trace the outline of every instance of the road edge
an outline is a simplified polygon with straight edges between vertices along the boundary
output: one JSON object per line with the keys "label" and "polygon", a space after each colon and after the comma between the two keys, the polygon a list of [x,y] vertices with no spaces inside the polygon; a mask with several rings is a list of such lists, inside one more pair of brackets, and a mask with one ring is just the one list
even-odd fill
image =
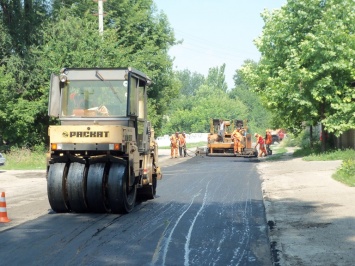
{"label": "road edge", "polygon": [[270,214],[270,210],[272,205],[272,202],[268,200],[268,199],[264,192],[265,192],[264,185],[264,181],[262,178],[261,190],[262,188],[262,194],[265,211],[266,220],[267,224],[268,235],[272,260],[274,266],[282,266],[286,265],[283,253],[284,254],[281,243],[278,242],[276,236],[274,236],[273,230],[275,229],[276,225],[276,220],[274,216]]}

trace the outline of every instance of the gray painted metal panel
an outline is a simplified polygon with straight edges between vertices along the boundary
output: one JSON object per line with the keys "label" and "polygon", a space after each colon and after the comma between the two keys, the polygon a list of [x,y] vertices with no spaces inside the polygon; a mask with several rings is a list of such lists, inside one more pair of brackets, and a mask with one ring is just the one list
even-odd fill
{"label": "gray painted metal panel", "polygon": [[69,69],[67,74],[68,80],[101,80],[102,77],[105,80],[125,80],[125,75],[127,70],[117,70],[112,69],[108,70],[94,69],[75,69],[73,70]]}
{"label": "gray painted metal panel", "polygon": [[79,143],[75,144],[62,144],[62,150],[67,151],[71,151],[76,150],[80,151],[91,150],[91,151],[96,150],[109,150],[109,144],[100,144],[82,143]]}
{"label": "gray painted metal panel", "polygon": [[48,111],[48,115],[54,117],[59,117],[60,109],[60,87],[59,76],[54,74],[51,75],[50,86],[49,100]]}

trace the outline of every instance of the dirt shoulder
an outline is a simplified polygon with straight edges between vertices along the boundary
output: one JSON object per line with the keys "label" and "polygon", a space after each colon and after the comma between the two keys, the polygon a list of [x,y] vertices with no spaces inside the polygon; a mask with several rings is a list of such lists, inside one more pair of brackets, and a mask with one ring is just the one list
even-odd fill
{"label": "dirt shoulder", "polygon": [[269,161],[264,161],[258,164],[258,170],[262,177],[263,182],[262,186],[271,243],[274,248],[274,254],[277,259],[275,265],[298,265],[352,265],[355,261],[355,188],[347,186],[334,180],[331,176],[341,164],[341,161],[316,161],[308,162],[298,158],[293,158],[290,154],[286,154],[282,161],[273,162]]}
{"label": "dirt shoulder", "polygon": [[48,202],[46,176],[45,170],[0,170],[0,192],[5,192],[7,209],[7,215],[11,222],[7,223],[0,223],[0,232],[18,225],[30,220],[36,219],[39,216],[47,214],[51,210]]}

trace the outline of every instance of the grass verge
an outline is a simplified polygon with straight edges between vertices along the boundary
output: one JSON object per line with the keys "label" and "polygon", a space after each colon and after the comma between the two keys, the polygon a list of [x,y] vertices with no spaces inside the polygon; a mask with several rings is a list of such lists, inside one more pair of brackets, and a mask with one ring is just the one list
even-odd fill
{"label": "grass verge", "polygon": [[332,175],[332,177],[336,180],[345,184],[352,187],[355,187],[355,159],[347,159],[349,160],[344,160],[341,166],[337,171],[337,172]]}
{"label": "grass verge", "polygon": [[312,153],[307,156],[303,157],[304,160],[309,161],[320,161],[339,160],[343,161],[341,165],[337,170],[332,176],[336,180],[345,184],[349,186],[355,187],[355,150],[348,149],[346,150],[335,150],[324,153]]}
{"label": "grass verge", "polygon": [[43,150],[33,151],[27,148],[13,148],[5,154],[3,154],[6,159],[5,165],[0,169],[3,170],[46,170],[46,154]]}
{"label": "grass verge", "polygon": [[[319,148],[312,149],[308,147],[294,150],[293,157],[302,157],[303,160],[308,161],[320,161],[341,160],[343,161],[341,165],[332,176],[332,178],[351,187],[355,187],[355,150],[351,149],[343,150],[334,150],[323,153],[319,152]],[[273,148],[273,155],[266,160],[273,160],[273,161],[282,159],[282,157],[287,151],[285,147],[288,147],[288,143],[282,143],[278,146]]]}
{"label": "grass verge", "polygon": [[297,150],[294,154],[295,157],[303,157],[303,160],[308,161],[328,161],[341,160],[343,161],[341,165],[337,170],[332,176],[336,180],[351,187],[355,187],[355,150],[348,149],[346,150],[336,150],[330,151],[323,153],[316,152],[308,148]]}
{"label": "grass verge", "polygon": [[272,156],[267,156],[266,160],[269,161],[276,161],[281,159],[287,151],[287,149],[285,147],[281,146],[277,146],[271,145],[271,147],[270,147],[272,151]]}

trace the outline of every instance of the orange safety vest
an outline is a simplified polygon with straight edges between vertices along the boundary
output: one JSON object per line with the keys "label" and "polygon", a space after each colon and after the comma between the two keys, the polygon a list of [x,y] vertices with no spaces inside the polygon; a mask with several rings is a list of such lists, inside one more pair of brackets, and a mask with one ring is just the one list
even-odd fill
{"label": "orange safety vest", "polygon": [[185,137],[181,134],[179,136],[179,142],[180,146],[184,146],[186,143]]}
{"label": "orange safety vest", "polygon": [[178,140],[176,136],[175,135],[175,134],[171,136],[170,139],[171,143],[171,147],[177,147],[178,142],[177,144],[177,142]]}
{"label": "orange safety vest", "polygon": [[257,144],[258,142],[261,146],[262,145],[264,144],[264,140],[262,136],[259,135],[258,140]]}
{"label": "orange safety vest", "polygon": [[235,130],[232,134],[232,139],[237,139],[235,140],[241,141],[242,137],[242,135],[239,131]]}
{"label": "orange safety vest", "polygon": [[266,136],[266,142],[264,142],[268,145],[270,145],[272,142],[272,135],[269,133],[267,133]]}

